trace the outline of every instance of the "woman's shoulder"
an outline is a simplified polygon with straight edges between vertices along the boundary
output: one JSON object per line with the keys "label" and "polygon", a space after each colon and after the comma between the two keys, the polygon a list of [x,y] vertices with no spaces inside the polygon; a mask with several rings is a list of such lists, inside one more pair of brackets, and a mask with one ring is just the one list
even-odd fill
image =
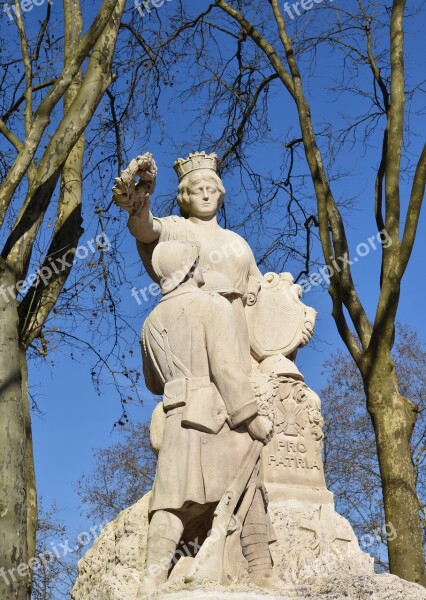
{"label": "woman's shoulder", "polygon": [[156,216],[152,217],[157,221],[163,224],[163,223],[168,224],[180,223],[186,220],[182,217],[177,215],[169,215],[171,216],[160,217]]}
{"label": "woman's shoulder", "polygon": [[232,229],[222,228],[226,235],[235,239],[242,240],[240,241],[247,245],[249,245],[248,244],[244,237],[239,234],[233,230]]}
{"label": "woman's shoulder", "polygon": [[153,217],[161,226],[161,231],[159,241],[168,241],[178,239],[186,239],[186,219],[180,216],[174,215],[163,217]]}
{"label": "woman's shoulder", "polygon": [[229,229],[223,229],[224,233],[224,240],[226,240],[227,244],[232,246],[237,252],[247,253],[247,252],[251,253],[251,248],[246,239],[234,231]]}

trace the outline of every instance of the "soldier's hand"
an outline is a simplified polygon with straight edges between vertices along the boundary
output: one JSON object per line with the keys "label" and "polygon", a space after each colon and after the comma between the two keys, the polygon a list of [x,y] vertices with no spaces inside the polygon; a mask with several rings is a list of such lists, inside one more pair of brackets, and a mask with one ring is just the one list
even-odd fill
{"label": "soldier's hand", "polygon": [[247,422],[247,426],[249,433],[253,439],[259,440],[265,445],[271,441],[273,433],[273,424],[267,417],[259,415]]}

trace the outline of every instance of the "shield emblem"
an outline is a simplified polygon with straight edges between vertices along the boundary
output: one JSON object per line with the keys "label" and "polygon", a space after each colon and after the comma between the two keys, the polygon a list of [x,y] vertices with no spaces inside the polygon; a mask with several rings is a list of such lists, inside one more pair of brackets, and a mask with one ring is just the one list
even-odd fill
{"label": "shield emblem", "polygon": [[296,285],[290,273],[277,274],[273,273],[266,273],[261,283],[261,287],[255,305],[245,307],[252,352],[256,359],[260,361],[269,356],[279,354],[290,355],[298,348],[306,344],[312,335],[316,316],[316,311],[302,303],[300,299],[301,291],[300,286]]}

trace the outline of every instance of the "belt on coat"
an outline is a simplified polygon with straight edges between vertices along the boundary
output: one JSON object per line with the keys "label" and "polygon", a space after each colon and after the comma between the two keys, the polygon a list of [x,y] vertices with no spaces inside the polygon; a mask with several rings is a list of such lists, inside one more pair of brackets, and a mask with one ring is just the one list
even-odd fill
{"label": "belt on coat", "polygon": [[163,396],[163,403],[165,412],[178,407],[182,407],[186,405],[188,398],[188,393],[191,391],[210,386],[211,381],[209,376],[204,376],[200,377],[189,377],[172,379],[165,384]]}

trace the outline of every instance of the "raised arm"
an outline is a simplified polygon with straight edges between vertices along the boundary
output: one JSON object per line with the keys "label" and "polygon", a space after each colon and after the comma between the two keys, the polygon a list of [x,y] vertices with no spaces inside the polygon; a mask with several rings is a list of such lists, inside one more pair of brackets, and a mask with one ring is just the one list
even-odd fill
{"label": "raised arm", "polygon": [[146,244],[151,244],[159,239],[161,232],[161,220],[155,219],[150,209],[149,194],[146,194],[145,198],[145,202],[139,211],[139,212],[129,216],[128,227],[131,234],[135,237],[137,241]]}

